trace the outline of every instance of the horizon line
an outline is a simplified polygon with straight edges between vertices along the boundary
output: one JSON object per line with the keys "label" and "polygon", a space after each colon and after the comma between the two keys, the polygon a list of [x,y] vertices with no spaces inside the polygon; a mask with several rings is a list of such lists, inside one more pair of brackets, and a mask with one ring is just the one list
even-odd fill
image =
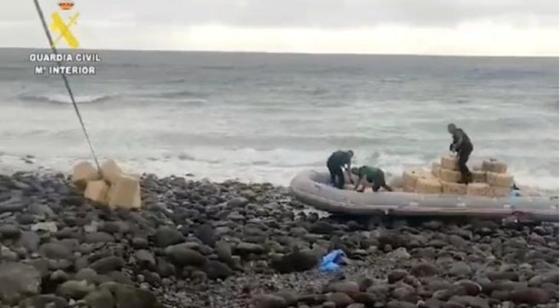
{"label": "horizon line", "polygon": [[[287,55],[331,56],[335,55],[346,56],[406,56],[429,57],[460,57],[464,58],[468,57],[479,58],[559,58],[560,53],[556,55],[500,55],[468,54],[425,54],[403,53],[377,53],[343,52],[315,52],[293,51],[277,51],[229,50],[199,50],[195,49],[191,50],[183,49],[140,49],[106,48],[80,48],[76,49],[62,48],[57,48],[58,51],[71,52],[78,52],[82,50],[87,51],[105,51],[128,52],[151,52],[204,53],[258,54]],[[48,47],[22,47],[0,46],[0,49],[27,49],[52,50]]]}

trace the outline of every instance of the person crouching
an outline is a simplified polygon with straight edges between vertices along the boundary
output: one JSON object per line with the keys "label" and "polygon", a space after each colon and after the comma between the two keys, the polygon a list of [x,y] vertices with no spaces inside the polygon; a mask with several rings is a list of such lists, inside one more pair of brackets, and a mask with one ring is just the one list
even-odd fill
{"label": "person crouching", "polygon": [[352,168],[352,173],[358,176],[359,179],[356,183],[354,190],[359,192],[363,192],[367,187],[371,187],[374,192],[377,192],[382,186],[386,191],[390,192],[394,190],[386,184],[384,172],[380,169],[375,167],[367,166],[363,166],[359,168]]}

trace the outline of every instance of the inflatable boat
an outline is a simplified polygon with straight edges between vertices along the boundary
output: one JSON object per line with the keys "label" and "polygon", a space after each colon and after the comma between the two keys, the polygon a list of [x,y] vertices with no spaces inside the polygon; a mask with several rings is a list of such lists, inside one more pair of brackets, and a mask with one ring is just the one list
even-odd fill
{"label": "inflatable boat", "polygon": [[350,190],[341,190],[330,185],[330,177],[328,173],[322,173],[314,171],[304,171],[296,176],[291,182],[290,187],[292,193],[299,200],[317,209],[335,213],[359,215],[421,216],[461,216],[476,217],[488,219],[498,219],[519,216],[534,221],[559,221],[558,202],[558,197],[532,196],[511,196],[498,198],[464,195],[438,194],[426,194],[403,192],[387,192],[383,191],[362,193]]}

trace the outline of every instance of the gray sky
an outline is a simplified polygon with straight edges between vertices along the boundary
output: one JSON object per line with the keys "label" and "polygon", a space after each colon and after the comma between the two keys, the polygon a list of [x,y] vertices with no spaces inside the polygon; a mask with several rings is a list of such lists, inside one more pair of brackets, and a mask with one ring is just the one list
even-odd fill
{"label": "gray sky", "polygon": [[[74,0],[75,7],[72,13],[80,12],[78,24],[72,28],[83,48],[201,50],[334,53],[380,53],[490,55],[558,55],[560,32],[558,28],[558,0],[181,0],[94,0]],[[13,47],[46,47],[46,42],[31,0],[5,1],[0,12],[0,46]],[[40,0],[47,16],[57,10],[57,0]]]}

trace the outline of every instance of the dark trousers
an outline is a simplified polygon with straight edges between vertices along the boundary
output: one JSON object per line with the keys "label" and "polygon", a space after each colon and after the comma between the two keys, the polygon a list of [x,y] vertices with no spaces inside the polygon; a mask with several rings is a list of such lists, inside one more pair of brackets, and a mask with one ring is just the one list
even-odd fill
{"label": "dark trousers", "polygon": [[389,191],[393,191],[391,187],[386,184],[384,174],[381,174],[377,180],[373,179],[367,178],[368,182],[373,183],[372,189],[375,193],[376,192],[382,187],[386,190]]}
{"label": "dark trousers", "polygon": [[467,146],[463,148],[462,148],[457,152],[458,156],[458,163],[459,169],[461,173],[461,182],[463,183],[467,183],[471,182],[472,178],[472,175],[466,164],[469,158],[469,157],[473,150],[473,146]]}
{"label": "dark trousers", "polygon": [[344,175],[342,170],[342,166],[334,164],[331,164],[327,163],[327,166],[330,173],[331,179],[331,183],[336,187],[340,189],[343,189],[345,184],[345,180]]}

